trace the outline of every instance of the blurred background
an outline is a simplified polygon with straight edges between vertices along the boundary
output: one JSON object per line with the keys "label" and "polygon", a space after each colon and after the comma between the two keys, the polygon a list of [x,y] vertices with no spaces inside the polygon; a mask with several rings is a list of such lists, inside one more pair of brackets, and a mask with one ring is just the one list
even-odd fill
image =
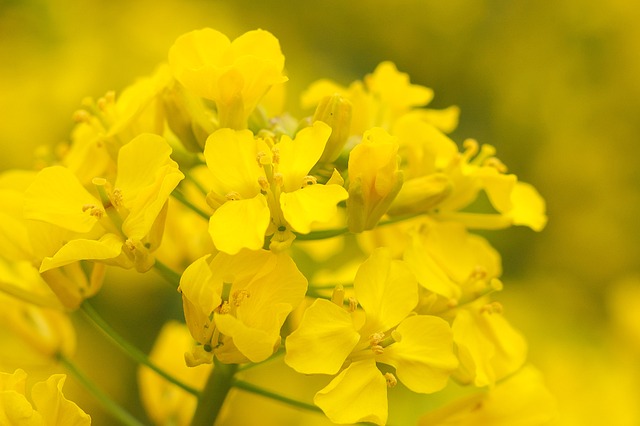
{"label": "blurred background", "polygon": [[[534,184],[546,199],[550,223],[540,235],[523,228],[485,234],[503,255],[505,291],[497,297],[505,304],[505,314],[529,339],[531,362],[543,371],[548,386],[559,400],[558,425],[639,425],[640,417],[640,162],[640,3],[631,0],[551,1],[470,0],[371,0],[304,2],[269,1],[69,0],[0,0],[0,170],[33,167],[36,152],[68,138],[73,114],[85,96],[99,97],[111,89],[117,92],[164,61],[169,47],[179,34],[209,25],[234,38],[249,29],[266,28],[279,38],[287,60],[289,110],[299,114],[298,94],[313,81],[324,76],[346,84],[372,71],[379,62],[390,59],[415,82],[435,89],[434,108],[458,105],[462,112],[459,127],[452,136],[458,142],[470,137],[495,146],[502,161],[524,181]],[[161,322],[157,318],[180,318],[180,313],[167,300],[176,296],[158,288],[156,276],[145,283],[107,287],[95,302],[108,320],[144,350],[150,349]],[[135,392],[135,367],[79,319],[79,363],[88,369],[100,360],[106,372],[92,371],[92,376],[136,413],[141,413]],[[101,411],[70,379],[67,393],[92,415],[99,426]],[[114,300],[128,309],[108,312]],[[138,331],[126,326],[132,322],[149,324]],[[144,294],[149,303],[139,304],[136,295]],[[122,370],[122,375],[107,374],[114,369]]]}

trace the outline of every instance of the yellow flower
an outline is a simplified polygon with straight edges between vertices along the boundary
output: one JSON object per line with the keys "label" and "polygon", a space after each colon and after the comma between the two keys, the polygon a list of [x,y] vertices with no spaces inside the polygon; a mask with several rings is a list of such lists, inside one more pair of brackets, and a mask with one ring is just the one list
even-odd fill
{"label": "yellow flower", "polygon": [[513,376],[507,379],[486,393],[474,394],[425,415],[420,419],[419,426],[537,426],[550,424],[556,415],[556,401],[544,385],[540,372],[532,366],[525,366]]}
{"label": "yellow flower", "polygon": [[449,307],[474,300],[480,296],[500,287],[500,283],[496,282],[502,271],[500,255],[484,238],[469,233],[463,225],[455,222],[438,222],[424,218],[417,228],[407,232],[411,239],[404,252],[403,257],[423,288],[444,298]]}
{"label": "yellow flower", "polygon": [[235,255],[220,253],[214,257],[206,256],[197,260],[185,270],[181,278],[179,290],[182,294],[186,322],[193,337],[201,346],[197,347],[192,354],[187,354],[187,363],[194,365],[212,361],[213,354],[224,363],[259,362],[271,356],[280,344],[280,330],[287,316],[303,299],[308,283],[288,255],[264,250],[256,251],[244,250]]}
{"label": "yellow flower", "polygon": [[[185,426],[189,424],[197,403],[197,397],[169,382],[147,367],[141,365],[138,371],[138,377],[141,398],[147,413],[154,423],[160,425],[166,425]],[[164,325],[159,334],[149,355],[150,361],[163,370],[170,371],[174,377],[193,388],[201,390],[204,386],[205,382],[211,371],[212,365],[203,365],[193,368],[186,367],[181,355],[192,347],[193,341],[186,326],[177,322],[169,322]]]}
{"label": "yellow flower", "polygon": [[224,34],[210,28],[206,28],[185,34],[179,37],[169,51],[169,63],[176,79],[187,88],[199,96],[216,101],[220,126],[235,129],[243,129],[247,127],[247,119],[258,103],[272,85],[283,83],[288,79],[282,75],[284,64],[284,57],[281,52],[278,40],[269,32],[262,30],[249,31],[231,42]]}
{"label": "yellow flower", "polygon": [[[470,228],[489,229],[500,229],[515,225],[525,225],[538,232],[546,225],[545,205],[544,200],[532,186],[518,181],[515,175],[506,173],[506,167],[494,155],[496,149],[489,145],[479,146],[475,140],[465,140],[465,151],[460,154],[455,143],[435,127],[414,116],[404,116],[395,123],[392,134],[397,136],[403,161],[402,169],[405,174],[405,183],[388,211],[393,215],[432,212],[434,216],[442,220],[449,220],[463,223]],[[481,191],[485,192],[496,213],[486,213],[460,212],[471,205],[478,197]]]}
{"label": "yellow flower", "polygon": [[211,217],[209,231],[217,249],[233,255],[244,248],[256,250],[263,246],[265,235],[277,234],[276,240],[282,235],[294,231],[305,234],[311,232],[311,226],[317,222],[328,222],[337,212],[336,204],[348,197],[346,190],[339,185],[333,184],[324,185],[316,183],[316,178],[307,174],[319,159],[331,131],[327,125],[318,121],[312,126],[299,131],[294,140],[284,134],[276,144],[270,139],[254,138],[249,130],[219,129],[208,138],[204,154],[213,177],[213,187],[207,199],[216,210]]}
{"label": "yellow flower", "polygon": [[[184,176],[170,157],[171,149],[162,137],[150,134],[142,134],[120,149],[117,166],[117,175],[113,184],[101,178],[94,179],[95,193],[89,192],[68,169],[60,166],[48,167],[39,172],[25,193],[24,214],[26,219],[42,222],[64,230],[68,241],[57,246],[54,253],[43,258],[39,272],[45,273],[73,264],[81,260],[91,260],[128,268],[134,266],[141,271],[148,270],[153,264],[151,253],[158,247],[162,233],[167,201],[170,194]],[[67,287],[63,284],[58,288],[53,288],[66,306],[75,307],[85,297],[89,297],[92,293],[82,295],[74,292],[63,298],[61,292]],[[35,225],[32,230],[36,239],[39,227]],[[61,271],[46,274],[52,279]]]}
{"label": "yellow flower", "polygon": [[349,176],[349,198],[347,202],[348,222],[350,231],[355,233],[374,228],[379,220],[383,216],[400,190],[403,182],[402,172],[398,170],[399,159],[397,155],[398,145],[397,140],[381,128],[374,128],[365,132],[361,143],[352,149],[349,156],[348,168]]}
{"label": "yellow flower", "polygon": [[459,309],[453,322],[452,327],[455,342],[458,349],[458,356],[460,360],[460,367],[455,374],[456,379],[464,383],[474,383],[477,387],[492,386],[496,381],[506,377],[521,368],[526,359],[527,351],[527,343],[520,333],[509,324],[502,314],[502,307],[498,302],[490,304]]}
{"label": "yellow flower", "polygon": [[350,135],[362,135],[365,131],[374,127],[381,127],[388,131],[392,128],[394,122],[403,115],[410,113],[423,120],[430,123],[447,132],[454,130],[457,124],[458,112],[457,106],[442,110],[420,109],[413,108],[427,105],[433,97],[433,91],[428,88],[410,83],[408,74],[399,72],[392,62],[387,61],[379,64],[372,74],[366,75],[363,82],[359,81],[353,82],[347,89],[327,79],[320,80],[312,84],[302,96],[302,105],[304,109],[316,106],[323,98],[334,94],[338,94],[350,101],[353,106],[353,111]]}
{"label": "yellow flower", "polygon": [[74,403],[63,396],[62,389],[67,376],[61,374],[54,374],[45,381],[34,384],[31,390],[32,405],[26,397],[26,382],[27,374],[22,370],[18,369],[12,374],[0,372],[0,424],[8,426],[82,426],[91,424],[91,418]]}
{"label": "yellow flower", "polygon": [[306,374],[337,374],[330,384],[316,394],[314,401],[334,423],[346,423],[369,421],[383,425],[387,418],[387,386],[392,387],[397,381],[392,373],[383,374],[375,367],[378,362],[394,367],[399,380],[413,392],[431,393],[444,388],[450,374],[458,364],[452,348],[453,342],[451,329],[445,321],[434,316],[412,315],[412,309],[418,304],[418,284],[404,262],[391,259],[388,251],[379,248],[359,268],[354,281],[356,297],[364,312],[356,311],[352,300],[350,311],[345,310],[339,297],[334,302],[318,298],[305,312],[300,325],[287,339],[285,362],[297,371]]}

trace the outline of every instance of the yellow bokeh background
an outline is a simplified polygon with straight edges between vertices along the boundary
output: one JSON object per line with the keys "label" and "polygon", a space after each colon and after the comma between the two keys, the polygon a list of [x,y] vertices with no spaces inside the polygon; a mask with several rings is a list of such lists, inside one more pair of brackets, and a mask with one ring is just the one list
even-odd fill
{"label": "yellow bokeh background", "polygon": [[[30,168],[58,142],[66,140],[73,123],[71,117],[85,96],[99,97],[109,90],[119,91],[137,78],[151,73],[179,34],[209,25],[234,37],[250,29],[264,28],[278,36],[287,59],[289,109],[300,114],[297,96],[313,80],[326,76],[346,84],[372,71],[379,62],[390,59],[416,83],[435,89],[434,108],[458,105],[462,111],[459,129],[452,136],[457,142],[472,137],[495,146],[502,161],[523,180],[534,184],[547,200],[549,224],[540,235],[524,228],[485,234],[503,255],[505,291],[497,298],[503,302],[506,316],[528,337],[531,361],[540,368],[559,405],[558,425],[591,425],[631,426],[640,424],[640,166],[640,25],[640,3],[631,0],[553,1],[464,0],[325,0],[317,2],[247,1],[1,0],[0,15],[0,169]],[[167,300],[174,297],[152,277],[136,283],[114,271],[111,286],[95,301],[115,327],[148,351],[163,320],[181,316]],[[135,367],[78,316],[79,361],[105,388],[137,415],[144,416],[136,395]],[[67,392],[94,417],[95,425],[108,424],[102,410],[70,379]],[[123,309],[109,312],[115,300]],[[131,323],[141,324],[140,330],[129,330]]]}

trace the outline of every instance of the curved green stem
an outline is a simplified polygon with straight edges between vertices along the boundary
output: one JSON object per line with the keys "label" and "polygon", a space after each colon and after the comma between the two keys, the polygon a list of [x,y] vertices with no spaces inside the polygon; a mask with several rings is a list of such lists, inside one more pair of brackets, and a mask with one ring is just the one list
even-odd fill
{"label": "curved green stem", "polygon": [[[307,234],[302,234],[296,233],[296,239],[302,241],[319,240],[331,238],[348,233],[349,231],[348,226],[343,228],[333,229],[317,231],[313,231]],[[411,214],[394,217],[384,221],[379,222],[375,227],[379,227],[393,224],[407,220],[412,219],[419,216],[424,213],[413,213]]]}
{"label": "curved green stem", "polygon": [[212,426],[216,420],[233,382],[233,378],[238,366],[237,364],[225,364],[221,363],[214,357],[214,367],[202,393],[198,399],[198,404],[196,410],[192,419],[191,426]]}
{"label": "curved green stem", "polygon": [[102,406],[125,426],[143,426],[143,423],[141,423],[114,401],[82,372],[78,368],[74,363],[63,355],[61,354],[57,356],[59,360],[67,370],[71,374],[100,402]]}
{"label": "curved green stem", "polygon": [[181,275],[157,259],[155,259],[154,267],[159,274],[170,284],[171,284],[176,290],[179,286]]}
{"label": "curved green stem", "polygon": [[242,390],[285,403],[289,405],[311,411],[322,413],[322,410],[317,406],[300,401],[275,393],[241,380],[234,380],[232,386]]}
{"label": "curved green stem", "polygon": [[149,360],[145,354],[126,340],[113,329],[97,312],[89,303],[85,300],[79,308],[92,323],[97,328],[114,343],[128,356],[134,361],[147,367],[171,383],[196,396],[200,394],[198,390],[183,383],[160,368]]}
{"label": "curved green stem", "polygon": [[210,215],[202,210],[186,199],[186,198],[181,192],[177,191],[173,191],[171,195],[178,201],[187,207],[200,216],[209,221]]}

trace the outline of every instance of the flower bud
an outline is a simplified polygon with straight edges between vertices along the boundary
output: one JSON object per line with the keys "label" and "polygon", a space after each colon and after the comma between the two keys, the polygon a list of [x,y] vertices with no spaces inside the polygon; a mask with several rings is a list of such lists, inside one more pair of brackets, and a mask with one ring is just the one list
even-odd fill
{"label": "flower bud", "polygon": [[403,174],[398,169],[398,144],[395,138],[391,136],[381,128],[374,128],[364,133],[362,142],[351,151],[348,164],[349,180],[349,199],[347,200],[348,226],[351,232],[360,232],[374,228],[378,221],[387,211],[392,202],[398,194],[403,184]]}
{"label": "flower bud", "polygon": [[331,127],[332,131],[324,150],[319,160],[320,163],[329,163],[335,161],[338,157],[348,138],[351,125],[352,111],[352,103],[339,94],[335,94],[324,97],[320,102],[314,114],[313,121],[321,121],[327,124]]}

